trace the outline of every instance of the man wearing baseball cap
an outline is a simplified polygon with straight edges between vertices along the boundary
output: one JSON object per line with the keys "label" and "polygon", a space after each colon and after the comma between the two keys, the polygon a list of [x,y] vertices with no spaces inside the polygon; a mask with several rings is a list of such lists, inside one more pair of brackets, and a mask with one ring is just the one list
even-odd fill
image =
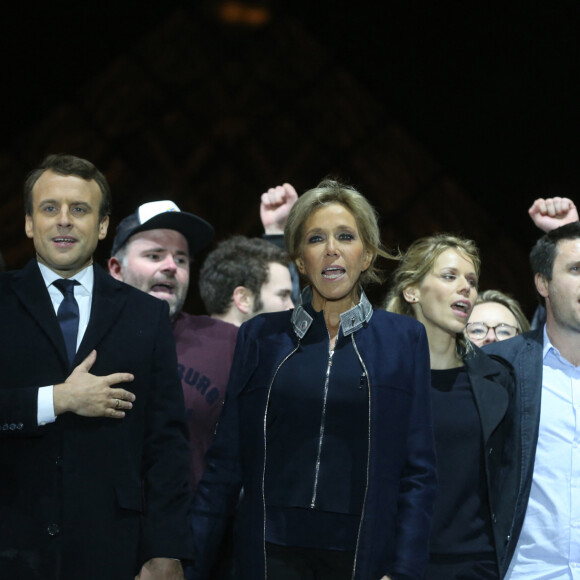
{"label": "man wearing baseball cap", "polygon": [[[224,251],[219,245],[208,257],[219,254],[219,264],[207,265],[210,270],[220,269],[220,274],[211,271],[203,285],[206,293],[221,294],[226,290],[232,294],[226,308],[221,300],[218,309],[204,299],[209,316],[191,315],[181,311],[188,291],[191,257],[209,244],[214,234],[212,226],[198,216],[184,212],[171,200],[144,203],[135,213],[122,220],[117,229],[108,266],[112,276],[169,303],[178,359],[178,372],[183,388],[191,446],[189,482],[194,491],[205,467],[204,455],[211,443],[224,398],[239,326],[243,321],[260,312],[293,307],[290,297],[292,283],[289,270],[284,265],[287,255],[273,244],[259,239],[251,240],[241,237],[242,242],[236,243],[234,238],[226,241],[231,251]],[[281,219],[280,214],[287,213],[295,199],[287,200],[271,195],[261,201],[261,219],[267,233],[273,231],[270,223]],[[211,576],[215,579],[232,577],[227,563]],[[237,294],[243,295],[251,306],[238,305]],[[257,290],[246,278],[253,281],[260,280],[261,288]],[[241,262],[247,275],[239,275]],[[231,315],[225,317],[224,307]],[[279,295],[288,296],[282,300]]]}
{"label": "man wearing baseball cap", "polygon": [[[214,232],[213,227],[204,220],[190,213],[182,212],[173,201],[164,200],[146,203],[140,206],[135,213],[123,219],[118,226],[112,249],[112,256],[109,260],[109,271],[112,276],[155,297],[168,302],[178,357],[178,369],[184,394],[192,452],[190,456],[189,475],[190,486],[194,488],[203,464],[199,459],[201,451],[198,440],[207,440],[209,445],[221,406],[221,394],[225,389],[229,373],[229,365],[225,359],[233,352],[237,333],[235,326],[206,318],[187,314],[182,311],[189,285],[191,257],[211,242]],[[214,362],[215,356],[219,359],[219,365]],[[204,352],[211,348],[212,354]]]}
{"label": "man wearing baseball cap", "polygon": [[136,212],[125,218],[118,224],[109,262],[109,270],[112,276],[169,303],[171,320],[174,320],[181,310],[186,298],[189,282],[190,261],[193,254],[203,249],[212,240],[214,233],[213,227],[203,219],[191,213],[182,212],[174,202],[167,200],[146,203],[140,206]]}
{"label": "man wearing baseball cap", "polygon": [[[284,252],[272,244],[260,239],[250,240],[240,236],[226,240],[229,250],[217,248],[207,258],[219,252],[219,263],[212,262],[211,275],[203,286],[206,293],[229,293],[229,298],[223,297],[217,308],[204,299],[210,316],[196,316],[181,312],[188,291],[191,256],[205,247],[212,239],[213,229],[206,221],[190,213],[182,212],[174,202],[166,200],[142,204],[135,213],[122,220],[117,228],[108,269],[112,276],[169,303],[178,357],[178,370],[183,388],[192,448],[190,471],[190,484],[194,490],[205,466],[203,457],[211,442],[224,397],[239,324],[257,313],[289,308],[293,306],[290,296],[292,284]],[[251,281],[260,280],[261,288],[255,288]],[[224,316],[225,310],[236,313]],[[239,274],[241,264],[244,275]]]}

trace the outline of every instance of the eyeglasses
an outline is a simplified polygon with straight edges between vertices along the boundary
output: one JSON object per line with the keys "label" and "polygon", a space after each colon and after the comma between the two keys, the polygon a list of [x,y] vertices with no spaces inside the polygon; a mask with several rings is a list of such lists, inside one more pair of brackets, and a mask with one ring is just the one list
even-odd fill
{"label": "eyeglasses", "polygon": [[498,341],[506,340],[515,336],[519,333],[518,328],[507,324],[501,323],[495,326],[488,326],[487,324],[480,322],[474,322],[472,323],[468,323],[466,327],[466,332],[469,338],[473,340],[483,340],[487,337],[489,330],[493,330]]}

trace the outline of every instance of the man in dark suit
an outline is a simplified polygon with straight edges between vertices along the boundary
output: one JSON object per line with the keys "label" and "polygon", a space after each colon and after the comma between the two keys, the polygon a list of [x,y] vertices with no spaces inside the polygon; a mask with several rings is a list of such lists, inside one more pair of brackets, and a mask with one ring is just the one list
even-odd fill
{"label": "man in dark suit", "polygon": [[515,507],[515,515],[506,551],[507,580],[528,580],[544,578],[575,578],[580,565],[580,529],[577,524],[580,511],[578,488],[580,468],[578,449],[580,438],[580,425],[578,421],[580,372],[580,223],[576,221],[550,231],[537,242],[529,255],[537,291],[546,308],[546,324],[522,335],[486,346],[485,351],[500,355],[513,365],[517,382],[516,397],[517,435],[514,439],[514,458],[521,467],[519,475],[519,492]]}
{"label": "man in dark suit", "polygon": [[[188,490],[186,478],[189,455],[183,401],[167,304],[110,277],[91,258],[98,242],[106,237],[109,220],[110,196],[107,180],[90,162],[68,155],[49,156],[28,178],[25,185],[25,232],[34,242],[36,257],[22,271],[0,274],[0,491],[0,577],[15,580],[131,580],[138,573],[141,580],[180,580],[183,576],[180,559],[187,559],[189,539],[186,517]],[[63,280],[75,280],[70,289]]]}

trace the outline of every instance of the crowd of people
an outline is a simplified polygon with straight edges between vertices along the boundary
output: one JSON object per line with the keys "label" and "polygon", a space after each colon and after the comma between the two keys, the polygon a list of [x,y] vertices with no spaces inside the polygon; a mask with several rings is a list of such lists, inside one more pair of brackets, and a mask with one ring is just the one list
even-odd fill
{"label": "crowd of people", "polygon": [[[51,155],[27,176],[24,186],[25,234],[34,241],[35,255],[24,269],[0,273],[1,361],[5,374],[0,386],[0,577],[25,580],[525,580],[580,578],[580,505],[573,490],[580,486],[580,428],[577,420],[580,348],[580,224],[575,204],[567,198],[537,199],[529,209],[530,218],[544,233],[531,250],[530,261],[539,303],[531,325],[515,298],[497,289],[479,289],[481,262],[475,242],[447,232],[424,236],[396,255],[381,245],[377,211],[357,189],[328,178],[299,196],[288,182],[263,193],[259,211],[265,234],[260,239],[236,235],[216,243],[199,269],[199,290],[206,314],[183,313],[194,256],[214,242],[214,229],[205,219],[182,210],[171,200],[148,201],[118,223],[106,270],[93,261],[93,252],[108,232],[112,196],[106,178],[91,162],[68,154]],[[371,283],[388,288],[383,306],[374,308],[364,292]],[[385,281],[379,259],[393,262],[394,273]]]}

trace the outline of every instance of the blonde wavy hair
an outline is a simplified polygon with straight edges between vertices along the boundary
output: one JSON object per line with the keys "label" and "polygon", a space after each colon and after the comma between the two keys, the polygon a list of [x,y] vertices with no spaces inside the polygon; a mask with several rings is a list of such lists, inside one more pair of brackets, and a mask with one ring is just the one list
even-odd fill
{"label": "blonde wavy hair", "polygon": [[[417,239],[402,256],[398,266],[393,274],[393,282],[384,304],[384,308],[388,311],[415,317],[414,309],[404,296],[404,290],[411,286],[417,286],[421,284],[429,272],[433,269],[435,261],[445,250],[454,249],[467,258],[473,263],[477,277],[479,278],[481,263],[478,249],[475,243],[471,240],[444,233]],[[456,348],[458,356],[462,359],[469,353],[472,347],[470,342],[464,337],[463,333],[456,333]]]}
{"label": "blonde wavy hair", "polygon": [[397,257],[386,251],[381,244],[377,212],[364,196],[355,189],[332,179],[325,179],[314,188],[301,195],[291,209],[284,231],[286,250],[292,262],[302,257],[303,243],[303,232],[306,221],[319,208],[333,204],[340,204],[348,210],[354,218],[365,250],[370,252],[372,257],[370,266],[361,274],[359,282],[362,286],[372,283],[382,281],[382,274],[375,264],[377,255],[388,259],[397,259]]}

